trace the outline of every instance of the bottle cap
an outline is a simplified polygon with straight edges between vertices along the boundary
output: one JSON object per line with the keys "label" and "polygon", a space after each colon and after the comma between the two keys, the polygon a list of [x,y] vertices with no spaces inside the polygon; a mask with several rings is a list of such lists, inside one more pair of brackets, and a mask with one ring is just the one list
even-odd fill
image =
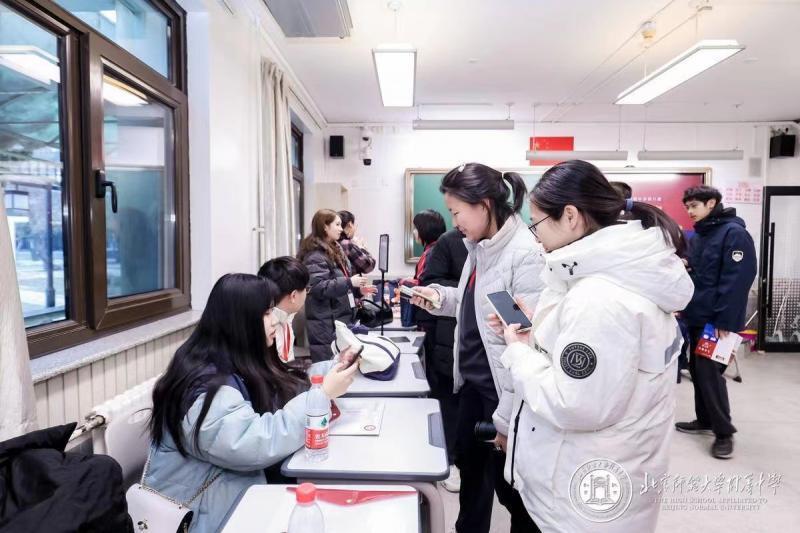
{"label": "bottle cap", "polygon": [[314,384],[322,384],[324,379],[325,378],[321,375],[312,375],[311,378],[311,383]]}
{"label": "bottle cap", "polygon": [[296,502],[305,504],[309,503],[313,503],[316,499],[316,492],[317,490],[315,485],[311,483],[303,483],[298,486],[296,490]]}

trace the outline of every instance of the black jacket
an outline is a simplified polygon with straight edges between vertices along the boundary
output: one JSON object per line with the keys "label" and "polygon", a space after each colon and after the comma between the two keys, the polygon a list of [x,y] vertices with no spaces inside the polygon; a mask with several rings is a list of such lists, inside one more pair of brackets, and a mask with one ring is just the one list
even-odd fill
{"label": "black jacket", "polygon": [[0,443],[0,533],[29,533],[106,532],[133,533],[133,524],[128,514],[121,468],[111,457],[103,455],[87,455],[63,451],[76,424],[72,423],[26,434]]}
{"label": "black jacket", "polygon": [[748,295],[757,272],[756,252],[752,238],[746,230],[744,221],[736,215],[735,208],[725,208],[720,204],[709,216],[695,224],[695,235],[689,243],[689,262],[690,274],[695,286],[694,296],[683,314],[690,326],[701,327],[709,323],[722,330],[738,332],[745,326]]}
{"label": "black jacket", "polygon": [[[305,304],[306,325],[311,359],[315,362],[331,359],[332,353],[330,346],[335,338],[335,330],[334,321],[340,321],[349,324],[353,324],[354,310],[350,304],[349,295],[354,293],[351,281],[340,266],[330,261],[324,251],[320,249],[311,252],[303,258],[303,262],[310,272],[310,291]],[[343,266],[349,269],[349,265]]]}
{"label": "black jacket", "polygon": [[[421,285],[427,285],[435,283],[445,286],[457,287],[468,253],[463,241],[463,235],[454,229],[447,232],[440,237],[431,251],[426,264],[425,270],[420,280]],[[453,361],[454,333],[457,319],[449,317],[438,317],[425,313],[430,319],[418,322],[433,338],[433,353],[425,356],[431,361],[434,368],[438,373],[449,376],[453,375]]]}

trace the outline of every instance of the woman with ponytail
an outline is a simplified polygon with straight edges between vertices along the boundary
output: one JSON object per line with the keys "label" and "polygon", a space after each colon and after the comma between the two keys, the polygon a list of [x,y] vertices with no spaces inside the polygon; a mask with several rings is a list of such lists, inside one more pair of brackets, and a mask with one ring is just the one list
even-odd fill
{"label": "woman with ponytail", "polygon": [[683,338],[673,314],[686,306],[695,288],[675,249],[683,243],[678,225],[657,207],[620,197],[599,169],[585,161],[567,161],[548,169],[531,193],[532,232],[546,250],[545,290],[533,314],[520,305],[533,321],[533,329],[521,335],[518,324],[504,328],[495,316],[490,320],[495,331],[502,331],[508,345],[502,356],[502,364],[510,373],[514,388],[513,419],[505,477],[521,494],[524,504],[543,531],[655,532],[660,503],[648,486],[666,473],[675,400],[673,383]]}
{"label": "woman with ponytail", "polygon": [[[528,230],[519,213],[528,191],[520,175],[512,172],[504,173],[482,164],[470,163],[453,169],[444,176],[440,187],[455,227],[464,234],[468,256],[457,288],[434,284],[417,290],[441,303],[441,308],[435,309],[419,297],[411,301],[438,316],[451,316],[457,319],[454,350],[454,389],[460,394],[456,425],[455,462],[461,477],[459,515],[456,524],[457,533],[488,533],[490,526],[494,492],[511,513],[511,533],[539,531],[524,508],[519,495],[502,479],[513,394],[509,372],[500,364],[500,356],[505,347],[503,337],[488,327],[487,317],[491,311],[486,295],[500,291],[507,291],[530,307],[535,306],[544,287],[540,277],[544,264],[542,250]],[[477,422],[493,422],[497,432],[493,450],[475,435],[475,427]]]}

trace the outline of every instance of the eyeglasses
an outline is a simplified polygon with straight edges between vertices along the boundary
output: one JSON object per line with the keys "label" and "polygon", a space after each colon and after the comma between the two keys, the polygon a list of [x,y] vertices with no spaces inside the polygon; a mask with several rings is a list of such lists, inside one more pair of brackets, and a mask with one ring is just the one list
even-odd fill
{"label": "eyeglasses", "polygon": [[534,236],[538,239],[538,236],[536,228],[539,224],[550,218],[550,216],[548,215],[536,222],[528,226],[528,228]]}

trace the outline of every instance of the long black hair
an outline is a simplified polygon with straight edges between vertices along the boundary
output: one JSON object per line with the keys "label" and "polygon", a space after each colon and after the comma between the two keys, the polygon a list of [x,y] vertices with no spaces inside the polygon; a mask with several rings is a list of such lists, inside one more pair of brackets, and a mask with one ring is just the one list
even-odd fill
{"label": "long black hair", "polygon": [[264,316],[274,305],[278,289],[270,280],[248,274],[227,274],[220,278],[214,286],[200,320],[191,336],[176,352],[163,376],[156,382],[153,393],[153,409],[149,425],[151,437],[157,445],[162,443],[167,431],[171,435],[180,453],[186,456],[186,445],[181,428],[182,419],[199,393],[205,392],[206,396],[194,428],[194,442],[197,447],[201,425],[219,388],[236,374],[244,381],[253,409],[260,414],[278,410],[306,387],[307,375],[290,369],[280,361],[274,345],[268,348],[264,325]]}
{"label": "long black hair", "polygon": [[482,204],[486,199],[490,202],[490,216],[493,216],[499,230],[510,216],[520,212],[526,195],[527,189],[521,176],[515,172],[502,172],[480,163],[469,163],[453,169],[446,174],[442,180],[439,191],[444,194],[450,194],[464,202],[473,205]]}
{"label": "long black hair", "polygon": [[674,247],[679,256],[684,254],[685,240],[678,224],[659,208],[646,203],[623,199],[599,169],[590,163],[580,160],[570,160],[558,164],[547,170],[532,190],[530,196],[531,202],[554,220],[560,219],[566,206],[571,204],[584,215],[590,232],[619,223],[622,211],[626,211],[624,219],[641,221],[644,228],[659,227],[667,243]]}

